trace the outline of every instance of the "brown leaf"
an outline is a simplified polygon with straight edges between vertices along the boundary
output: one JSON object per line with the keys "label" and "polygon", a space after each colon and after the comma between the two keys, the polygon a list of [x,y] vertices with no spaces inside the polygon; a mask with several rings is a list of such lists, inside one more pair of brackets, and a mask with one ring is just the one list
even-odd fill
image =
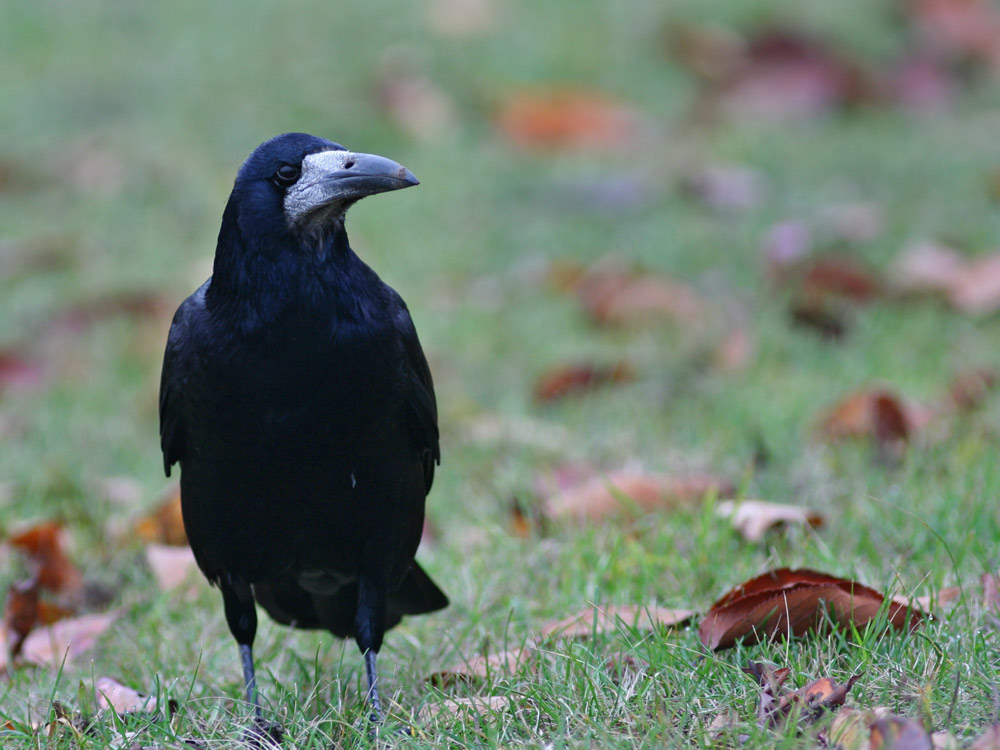
{"label": "brown leaf", "polygon": [[[708,648],[715,650],[731,647],[743,638],[753,641],[790,636],[801,636],[824,625],[827,617],[837,626],[846,627],[851,625],[862,628],[877,616],[885,600],[882,594],[859,583],[810,570],[777,569],[764,574],[733,589],[712,606],[699,627],[700,638]],[[921,622],[921,614],[891,601],[888,606],[888,622],[897,629],[914,628]]]}
{"label": "brown leaf", "polygon": [[843,311],[831,305],[828,301],[813,299],[796,299],[790,309],[792,321],[796,326],[814,331],[824,338],[833,341],[839,341],[844,337],[847,331],[847,323]]}
{"label": "brown leaf", "polygon": [[16,350],[10,349],[0,349],[0,394],[9,391],[26,391],[39,388],[44,382],[47,374],[46,368],[43,364]]}
{"label": "brown leaf", "polygon": [[797,707],[802,711],[802,718],[809,723],[817,720],[825,711],[838,709],[843,705],[850,690],[861,675],[853,675],[846,683],[840,684],[828,677],[819,678],[800,689],[782,696],[770,718],[771,725],[775,725],[789,715]]}
{"label": "brown leaf", "polygon": [[185,547],[188,543],[184,527],[181,506],[180,485],[175,483],[169,487],[152,513],[136,522],[135,529],[138,536],[146,542],[166,544]]}
{"label": "brown leaf", "polygon": [[752,661],[742,670],[755,678],[761,688],[761,693],[758,705],[757,719],[759,727],[771,724],[777,707],[777,699],[780,694],[784,683],[790,674],[790,670],[786,668],[776,668],[772,665]]}
{"label": "brown leaf", "polygon": [[961,596],[962,589],[956,586],[943,588],[936,592],[922,596],[909,598],[901,595],[892,596],[892,601],[904,607],[909,607],[929,615],[937,608],[946,607]]}
{"label": "brown leaf", "polygon": [[523,148],[560,149],[604,149],[633,145],[640,130],[640,119],[636,111],[602,92],[568,88],[551,88],[520,91],[507,98],[501,105],[496,117],[496,124],[500,134],[516,146]]}
{"label": "brown leaf", "polygon": [[833,50],[829,44],[793,29],[763,28],[747,39],[743,61],[728,80],[714,86],[714,95],[722,110],[735,117],[753,117],[772,120],[787,120],[814,117],[826,114],[833,110],[867,101],[875,96],[875,87],[870,74],[859,65]]}
{"label": "brown leaf", "polygon": [[57,522],[45,522],[32,527],[10,537],[7,543],[27,554],[36,573],[39,587],[50,591],[71,594],[80,590],[82,586],[82,575],[63,550],[64,539],[61,524]]}
{"label": "brown leaf", "polygon": [[64,619],[50,626],[34,629],[25,640],[21,654],[23,661],[42,666],[59,668],[65,658],[66,664],[70,664],[93,648],[97,640],[110,626],[117,617],[117,613],[87,614],[74,618]]}
{"label": "brown leaf", "polygon": [[533,394],[536,403],[547,403],[558,400],[570,395],[575,395],[604,385],[628,383],[634,380],[634,372],[627,362],[621,361],[611,365],[579,364],[555,367],[542,374],[535,383]]}
{"label": "brown leaf", "polygon": [[918,406],[907,404],[892,392],[879,388],[868,388],[852,393],[829,410],[823,419],[820,428],[822,435],[828,439],[870,437],[875,438],[880,447],[891,448],[894,444],[907,442],[916,428],[925,425],[929,418]]}
{"label": "brown leaf", "polygon": [[801,282],[802,292],[807,298],[823,298],[829,296],[841,297],[859,303],[869,302],[881,292],[881,282],[870,269],[863,265],[856,259],[846,255],[828,255],[812,259],[803,270]]}
{"label": "brown leaf", "polygon": [[653,631],[662,628],[673,628],[686,622],[695,614],[692,610],[634,605],[612,605],[605,607],[589,607],[571,616],[542,625],[542,635],[546,638],[586,638],[594,635],[619,633],[624,629],[635,629],[641,632]]}
{"label": "brown leaf", "polygon": [[620,326],[670,320],[683,323],[693,323],[700,320],[704,313],[704,303],[698,294],[687,285],[663,275],[627,271],[613,268],[597,268],[586,273],[577,287],[577,296],[586,314],[596,324],[608,326]]}
{"label": "brown leaf", "polygon": [[817,527],[823,524],[823,517],[814,511],[802,507],[756,500],[722,501],[716,507],[717,515],[730,519],[734,527],[750,542],[758,542],[763,539],[768,530],[781,525],[804,525]]}
{"label": "brown leaf", "polygon": [[152,571],[161,591],[169,591],[179,586],[198,572],[198,568],[192,550],[187,546],[178,546],[159,544],[149,544],[145,551],[146,561]]}
{"label": "brown leaf", "polygon": [[8,591],[4,612],[4,624],[7,635],[7,642],[6,646],[12,658],[18,657],[25,639],[38,621],[38,581],[36,577],[28,579],[11,584]]}
{"label": "brown leaf", "polygon": [[95,688],[97,705],[100,710],[112,710],[120,715],[127,714],[142,713],[151,714],[157,712],[157,700],[155,696],[144,696],[133,689],[122,684],[113,678],[104,676],[96,679]]}
{"label": "brown leaf", "polygon": [[545,500],[543,504],[543,515],[551,519],[569,519],[597,521],[625,512],[635,511],[646,512],[694,502],[711,493],[726,494],[732,492],[732,485],[726,481],[710,475],[695,475],[672,477],[659,475],[619,472],[604,476],[600,476],[571,487]]}
{"label": "brown leaf", "polygon": [[969,750],[1000,750],[1000,723],[994,723],[969,746]]}
{"label": "brown leaf", "polygon": [[483,680],[514,675],[524,668],[533,670],[540,654],[535,644],[530,642],[522,646],[489,655],[478,655],[461,661],[432,674],[429,679],[445,688],[459,680],[469,681],[479,679]]}
{"label": "brown leaf", "polygon": [[870,727],[870,746],[872,750],[933,750],[933,744],[931,738],[919,721],[897,716],[892,716],[876,720]]}

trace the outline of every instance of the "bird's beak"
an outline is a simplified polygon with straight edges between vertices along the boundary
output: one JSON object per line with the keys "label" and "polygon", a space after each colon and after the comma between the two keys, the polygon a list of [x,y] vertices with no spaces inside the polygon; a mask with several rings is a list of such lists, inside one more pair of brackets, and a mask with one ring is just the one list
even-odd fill
{"label": "bird's beak", "polygon": [[420,183],[411,171],[396,162],[377,155],[344,151],[324,151],[307,156],[302,163],[302,172],[298,181],[287,191],[285,199],[285,209],[290,221],[297,224],[321,208],[339,205],[345,210],[347,206],[366,196],[413,186]]}

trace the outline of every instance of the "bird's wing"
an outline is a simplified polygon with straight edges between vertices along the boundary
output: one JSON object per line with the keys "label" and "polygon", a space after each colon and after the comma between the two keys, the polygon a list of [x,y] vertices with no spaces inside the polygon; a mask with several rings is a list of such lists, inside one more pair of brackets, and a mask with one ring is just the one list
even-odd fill
{"label": "bird's wing", "polygon": [[185,385],[197,364],[192,345],[199,322],[204,319],[207,282],[184,301],[175,313],[171,326],[166,347],[161,377],[159,406],[161,448],[163,455],[165,473],[170,476],[172,465],[184,456],[184,426],[182,422],[182,401]]}
{"label": "bird's wing", "polygon": [[413,322],[405,305],[400,298],[397,324],[405,355],[405,371],[404,376],[409,388],[407,400],[408,412],[408,425],[411,437],[423,454],[426,491],[430,491],[434,477],[435,465],[440,463],[440,451],[436,401],[431,373],[420,343]]}

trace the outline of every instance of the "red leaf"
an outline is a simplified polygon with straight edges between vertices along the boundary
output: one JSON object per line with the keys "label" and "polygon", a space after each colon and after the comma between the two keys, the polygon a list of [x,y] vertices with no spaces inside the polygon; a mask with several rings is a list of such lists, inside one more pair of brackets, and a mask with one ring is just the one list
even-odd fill
{"label": "red leaf", "polygon": [[[755,641],[779,637],[800,636],[821,626],[828,615],[835,625],[863,627],[875,617],[885,601],[883,595],[859,583],[809,570],[779,569],[750,580],[729,592],[713,605],[699,627],[699,634],[703,643],[713,650],[731,647],[743,637]],[[891,601],[888,607],[888,622],[897,629],[914,628],[921,622],[921,614]]]}
{"label": "red leaf", "polygon": [[585,90],[553,88],[519,92],[508,98],[501,106],[496,118],[497,126],[502,135],[517,146],[529,148],[576,149],[604,148],[627,145],[634,141],[639,129],[639,117],[635,111],[603,93]]}
{"label": "red leaf", "polygon": [[536,382],[534,389],[534,400],[539,403],[547,403],[590,390],[603,385],[627,383],[634,380],[634,374],[630,365],[624,361],[611,365],[598,365],[582,364],[556,367],[544,373]]}
{"label": "red leaf", "polygon": [[61,524],[57,522],[46,522],[26,530],[9,538],[9,543],[14,547],[27,553],[36,571],[39,586],[50,591],[72,593],[79,590],[82,585],[82,577],[79,571],[63,551],[63,537]]}

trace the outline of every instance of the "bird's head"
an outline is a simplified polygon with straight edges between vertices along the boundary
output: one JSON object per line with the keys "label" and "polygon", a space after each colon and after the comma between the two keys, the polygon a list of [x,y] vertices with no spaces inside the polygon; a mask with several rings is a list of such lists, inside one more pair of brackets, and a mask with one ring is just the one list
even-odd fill
{"label": "bird's head", "polygon": [[238,172],[228,209],[238,210],[236,219],[244,236],[263,235],[278,236],[292,233],[302,239],[323,238],[342,225],[348,207],[367,196],[417,185],[418,181],[408,169],[389,159],[375,155],[348,151],[343,146],[321,138],[301,133],[286,133],[266,141],[253,151]]}

